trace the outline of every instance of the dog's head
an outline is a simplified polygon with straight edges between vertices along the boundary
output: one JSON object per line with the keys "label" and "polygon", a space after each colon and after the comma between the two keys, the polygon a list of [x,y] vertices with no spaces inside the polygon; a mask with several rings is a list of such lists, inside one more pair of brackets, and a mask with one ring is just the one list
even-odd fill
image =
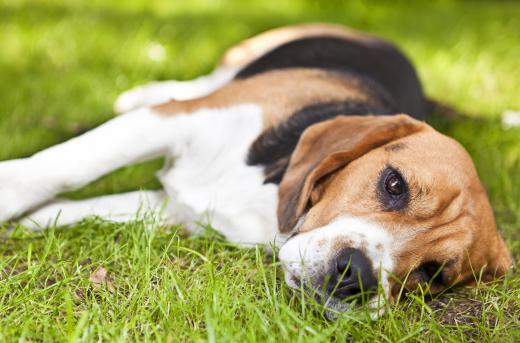
{"label": "dog's head", "polygon": [[432,294],[458,283],[470,283],[478,279],[485,281],[504,274],[511,263],[511,257],[496,227],[494,216],[486,194],[469,155],[460,144],[423,123],[404,115],[391,116],[341,116],[309,127],[303,134],[291,158],[289,166],[280,185],[278,216],[281,231],[290,236],[279,252],[287,283],[292,287],[303,287],[323,296],[328,306],[340,311],[349,308],[343,300],[357,297],[380,286],[388,299],[393,299],[402,287],[412,290],[424,284]]}

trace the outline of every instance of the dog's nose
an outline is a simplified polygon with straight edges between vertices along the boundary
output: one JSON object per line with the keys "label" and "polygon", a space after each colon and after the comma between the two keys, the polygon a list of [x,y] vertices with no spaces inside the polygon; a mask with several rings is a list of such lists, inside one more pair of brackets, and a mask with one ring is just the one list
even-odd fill
{"label": "dog's nose", "polygon": [[336,260],[335,267],[331,274],[331,279],[327,287],[329,291],[333,292],[334,296],[344,298],[360,295],[367,292],[373,291],[377,288],[378,280],[370,260],[360,250],[353,248],[346,248],[340,252]]}

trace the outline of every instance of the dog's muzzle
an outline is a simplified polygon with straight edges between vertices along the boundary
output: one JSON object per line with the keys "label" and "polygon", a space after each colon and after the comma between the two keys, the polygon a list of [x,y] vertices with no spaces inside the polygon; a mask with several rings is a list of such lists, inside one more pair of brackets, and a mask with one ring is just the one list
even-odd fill
{"label": "dog's muzzle", "polygon": [[388,278],[393,266],[392,253],[393,240],[381,226],[357,218],[347,217],[339,217],[327,225],[305,232],[299,233],[289,239],[281,248],[279,252],[279,258],[285,273],[286,283],[292,288],[303,288],[328,308],[338,311],[344,311],[352,307],[352,304],[372,304],[378,293],[379,286],[388,295]]}

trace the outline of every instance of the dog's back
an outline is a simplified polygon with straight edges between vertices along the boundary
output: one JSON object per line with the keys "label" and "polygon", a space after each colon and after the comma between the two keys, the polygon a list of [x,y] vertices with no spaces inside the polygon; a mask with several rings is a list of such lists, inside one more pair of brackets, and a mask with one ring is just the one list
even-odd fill
{"label": "dog's back", "polygon": [[221,61],[220,67],[241,69],[234,79],[243,79],[266,71],[289,68],[318,68],[333,71],[347,73],[349,78],[360,78],[360,84],[368,83],[367,88],[381,88],[392,101],[392,111],[406,113],[419,119],[424,119],[427,113],[426,103],[418,77],[412,65],[399,49],[392,44],[377,37],[338,25],[319,23],[310,23],[273,29],[255,36],[240,43],[227,51]]}
{"label": "dog's back", "polygon": [[397,112],[407,113],[419,119],[424,119],[426,114],[425,102],[420,82],[413,67],[404,55],[396,48],[388,43],[378,40],[373,40],[369,42],[351,39],[347,37],[324,36],[303,38],[290,41],[279,46],[261,56],[246,66],[236,75],[236,79],[243,79],[266,71],[289,68],[317,68],[347,74],[346,77],[358,77],[361,83],[376,82],[369,86],[382,88],[380,93],[386,93],[391,100],[393,109]]}

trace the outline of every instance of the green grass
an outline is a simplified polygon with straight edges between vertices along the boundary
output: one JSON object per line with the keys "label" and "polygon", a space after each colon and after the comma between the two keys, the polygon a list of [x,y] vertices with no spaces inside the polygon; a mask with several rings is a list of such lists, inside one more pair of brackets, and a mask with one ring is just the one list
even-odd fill
{"label": "green grass", "polygon": [[[520,3],[504,1],[373,2],[355,1],[237,1],[158,1],[138,0],[116,1],[36,1],[0,0],[0,160],[26,156],[102,123],[112,116],[111,105],[118,93],[151,80],[189,79],[210,71],[222,52],[237,41],[269,28],[304,21],[328,21],[342,23],[383,36],[398,43],[416,64],[428,95],[452,105],[475,118],[447,120],[439,116],[431,118],[432,125],[462,142],[472,155],[493,204],[501,230],[514,254],[520,254],[520,129],[504,130],[500,126],[499,115],[506,109],[520,110]],[[325,321],[320,308],[284,287],[280,266],[262,249],[236,249],[211,232],[195,237],[185,237],[179,227],[162,227],[145,221],[119,225],[91,219],[71,229],[32,233],[19,228],[12,233],[3,230],[0,248],[0,341],[142,340],[185,341],[416,341],[520,341],[520,272],[513,272],[504,280],[476,290],[453,293],[430,302],[419,294],[409,294],[379,321],[367,321],[362,311],[336,321]],[[79,197],[159,186],[153,173],[161,161],[153,161],[117,172],[70,196]],[[153,41],[164,45],[168,57],[160,63],[147,58],[147,49]],[[109,277],[100,283],[90,279],[97,268],[106,268]]]}

